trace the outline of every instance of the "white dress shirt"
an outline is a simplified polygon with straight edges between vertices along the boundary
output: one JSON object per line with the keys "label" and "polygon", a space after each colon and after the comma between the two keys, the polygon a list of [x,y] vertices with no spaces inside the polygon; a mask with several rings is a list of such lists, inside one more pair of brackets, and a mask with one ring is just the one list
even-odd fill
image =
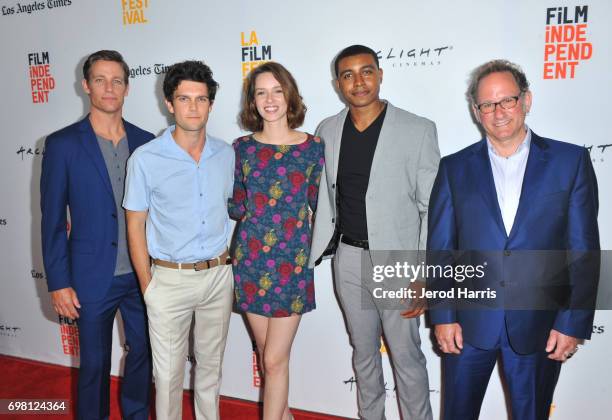
{"label": "white dress shirt", "polygon": [[507,235],[511,235],[510,234],[518,208],[531,140],[531,131],[527,127],[527,132],[524,140],[510,157],[503,157],[497,154],[489,138],[487,138],[488,151],[499,205],[505,228]]}

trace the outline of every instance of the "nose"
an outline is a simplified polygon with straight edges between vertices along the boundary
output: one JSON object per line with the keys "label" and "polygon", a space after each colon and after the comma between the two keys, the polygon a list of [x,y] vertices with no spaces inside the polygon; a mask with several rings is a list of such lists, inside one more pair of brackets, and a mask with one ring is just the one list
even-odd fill
{"label": "nose", "polygon": [[364,84],[363,76],[362,76],[360,72],[357,72],[354,77],[354,84],[360,86]]}
{"label": "nose", "polygon": [[105,80],[105,84],[104,86],[106,91],[109,92],[113,90],[113,82],[111,80],[107,80],[106,82]]}

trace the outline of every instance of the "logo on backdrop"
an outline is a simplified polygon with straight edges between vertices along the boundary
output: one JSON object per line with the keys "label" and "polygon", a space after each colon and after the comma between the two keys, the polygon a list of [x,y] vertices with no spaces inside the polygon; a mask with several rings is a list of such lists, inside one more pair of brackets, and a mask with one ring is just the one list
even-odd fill
{"label": "logo on backdrop", "polygon": [[7,219],[0,218],[0,226],[6,226],[7,224]]}
{"label": "logo on backdrop", "polygon": [[257,357],[257,349],[256,342],[252,340],[252,367],[253,383],[253,387],[261,388],[263,384],[262,377],[259,368]]}
{"label": "logo on backdrop", "polygon": [[411,46],[401,47],[387,47],[376,51],[381,67],[386,68],[403,68],[430,67],[442,65],[445,59],[453,50],[453,45],[437,45],[435,46],[423,46],[417,47]]}
{"label": "logo on backdrop", "polygon": [[170,66],[162,63],[158,63],[151,65],[140,65],[131,67],[129,72],[130,76],[128,76],[132,79],[143,76],[147,76],[153,74],[158,75],[167,73]]}
{"label": "logo on backdrop", "polygon": [[78,327],[76,321],[59,315],[60,330],[62,349],[65,355],[75,356],[79,356],[80,352],[79,340],[78,333]]}
{"label": "logo on backdrop", "polygon": [[268,61],[272,60],[272,45],[264,45],[259,39],[256,31],[253,30],[248,32],[241,32],[241,65],[242,77],[244,80],[250,71],[260,65]]}
{"label": "logo on backdrop", "polygon": [[592,334],[600,335],[605,333],[605,325],[593,325],[592,330]]}
{"label": "logo on backdrop", "polygon": [[144,24],[148,23],[148,19],[146,18],[145,13],[149,6],[149,0],[121,0],[122,8],[122,20],[124,26],[129,25]]}
{"label": "logo on backdrop", "polygon": [[45,2],[43,1],[38,1],[30,2],[26,4],[17,3],[12,6],[5,5],[1,7],[2,16],[7,16],[19,14],[27,14],[29,15],[33,13],[62,7],[66,7],[71,6],[72,2],[71,0],[49,0]]}
{"label": "logo on backdrop", "polygon": [[32,158],[37,157],[41,157],[44,153],[44,146],[43,148],[35,147],[26,147],[22,145],[17,149],[16,154],[20,156],[22,161],[26,158],[28,157]]}
{"label": "logo on backdrop", "polygon": [[5,337],[17,338],[18,333],[23,329],[20,327],[12,324],[8,324],[4,322],[0,322],[0,336]]}
{"label": "logo on backdrop", "polygon": [[605,162],[605,158],[612,156],[612,142],[607,144],[598,144],[584,145],[589,152],[591,159],[594,164],[601,163]]}
{"label": "logo on backdrop", "polygon": [[546,9],[546,16],[543,79],[573,79],[580,63],[591,58],[593,53],[593,45],[587,39],[588,19],[588,5],[569,7],[550,7]]}
{"label": "logo on backdrop", "polygon": [[33,103],[45,103],[49,102],[49,92],[55,89],[56,84],[54,78],[51,73],[51,69],[49,52],[37,52],[28,54],[29,73],[31,93],[31,98]]}

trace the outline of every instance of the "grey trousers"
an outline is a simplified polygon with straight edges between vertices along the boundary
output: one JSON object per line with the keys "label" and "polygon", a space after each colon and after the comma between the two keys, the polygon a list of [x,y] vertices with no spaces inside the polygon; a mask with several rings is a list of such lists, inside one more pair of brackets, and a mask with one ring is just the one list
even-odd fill
{"label": "grey trousers", "polygon": [[[429,388],[425,357],[420,348],[419,319],[405,319],[400,316],[401,311],[381,308],[382,304],[372,297],[372,291],[366,287],[361,278],[361,255],[363,249],[340,243],[333,261],[335,287],[345,319],[353,351],[353,364],[357,381],[359,418],[369,420],[378,420],[385,419],[385,401],[386,397],[380,349],[381,334],[384,332],[396,380],[396,391],[400,412],[403,420],[432,420],[432,415],[429,397]],[[362,309],[363,299],[370,300],[366,306],[375,309]],[[372,271],[370,258],[365,258],[363,262],[371,265],[367,271]]]}

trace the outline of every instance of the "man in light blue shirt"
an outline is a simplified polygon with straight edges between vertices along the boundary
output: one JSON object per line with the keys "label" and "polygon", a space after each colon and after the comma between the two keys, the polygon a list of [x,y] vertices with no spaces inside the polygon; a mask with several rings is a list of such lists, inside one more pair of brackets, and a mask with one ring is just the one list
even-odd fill
{"label": "man in light blue shirt", "polygon": [[177,125],[167,128],[161,136],[135,151],[129,161],[123,205],[126,210],[130,253],[143,293],[149,317],[149,326],[156,391],[156,411],[159,418],[181,419],[185,359],[188,352],[188,338],[192,318],[195,313],[194,344],[196,367],[194,387],[196,418],[217,419],[221,368],[233,297],[233,280],[227,247],[231,232],[227,206],[233,187],[234,152],[227,143],[207,135],[206,125],[218,85],[213,79],[211,69],[201,62],[188,61],[172,65],[165,77],[163,88],[167,106]]}

